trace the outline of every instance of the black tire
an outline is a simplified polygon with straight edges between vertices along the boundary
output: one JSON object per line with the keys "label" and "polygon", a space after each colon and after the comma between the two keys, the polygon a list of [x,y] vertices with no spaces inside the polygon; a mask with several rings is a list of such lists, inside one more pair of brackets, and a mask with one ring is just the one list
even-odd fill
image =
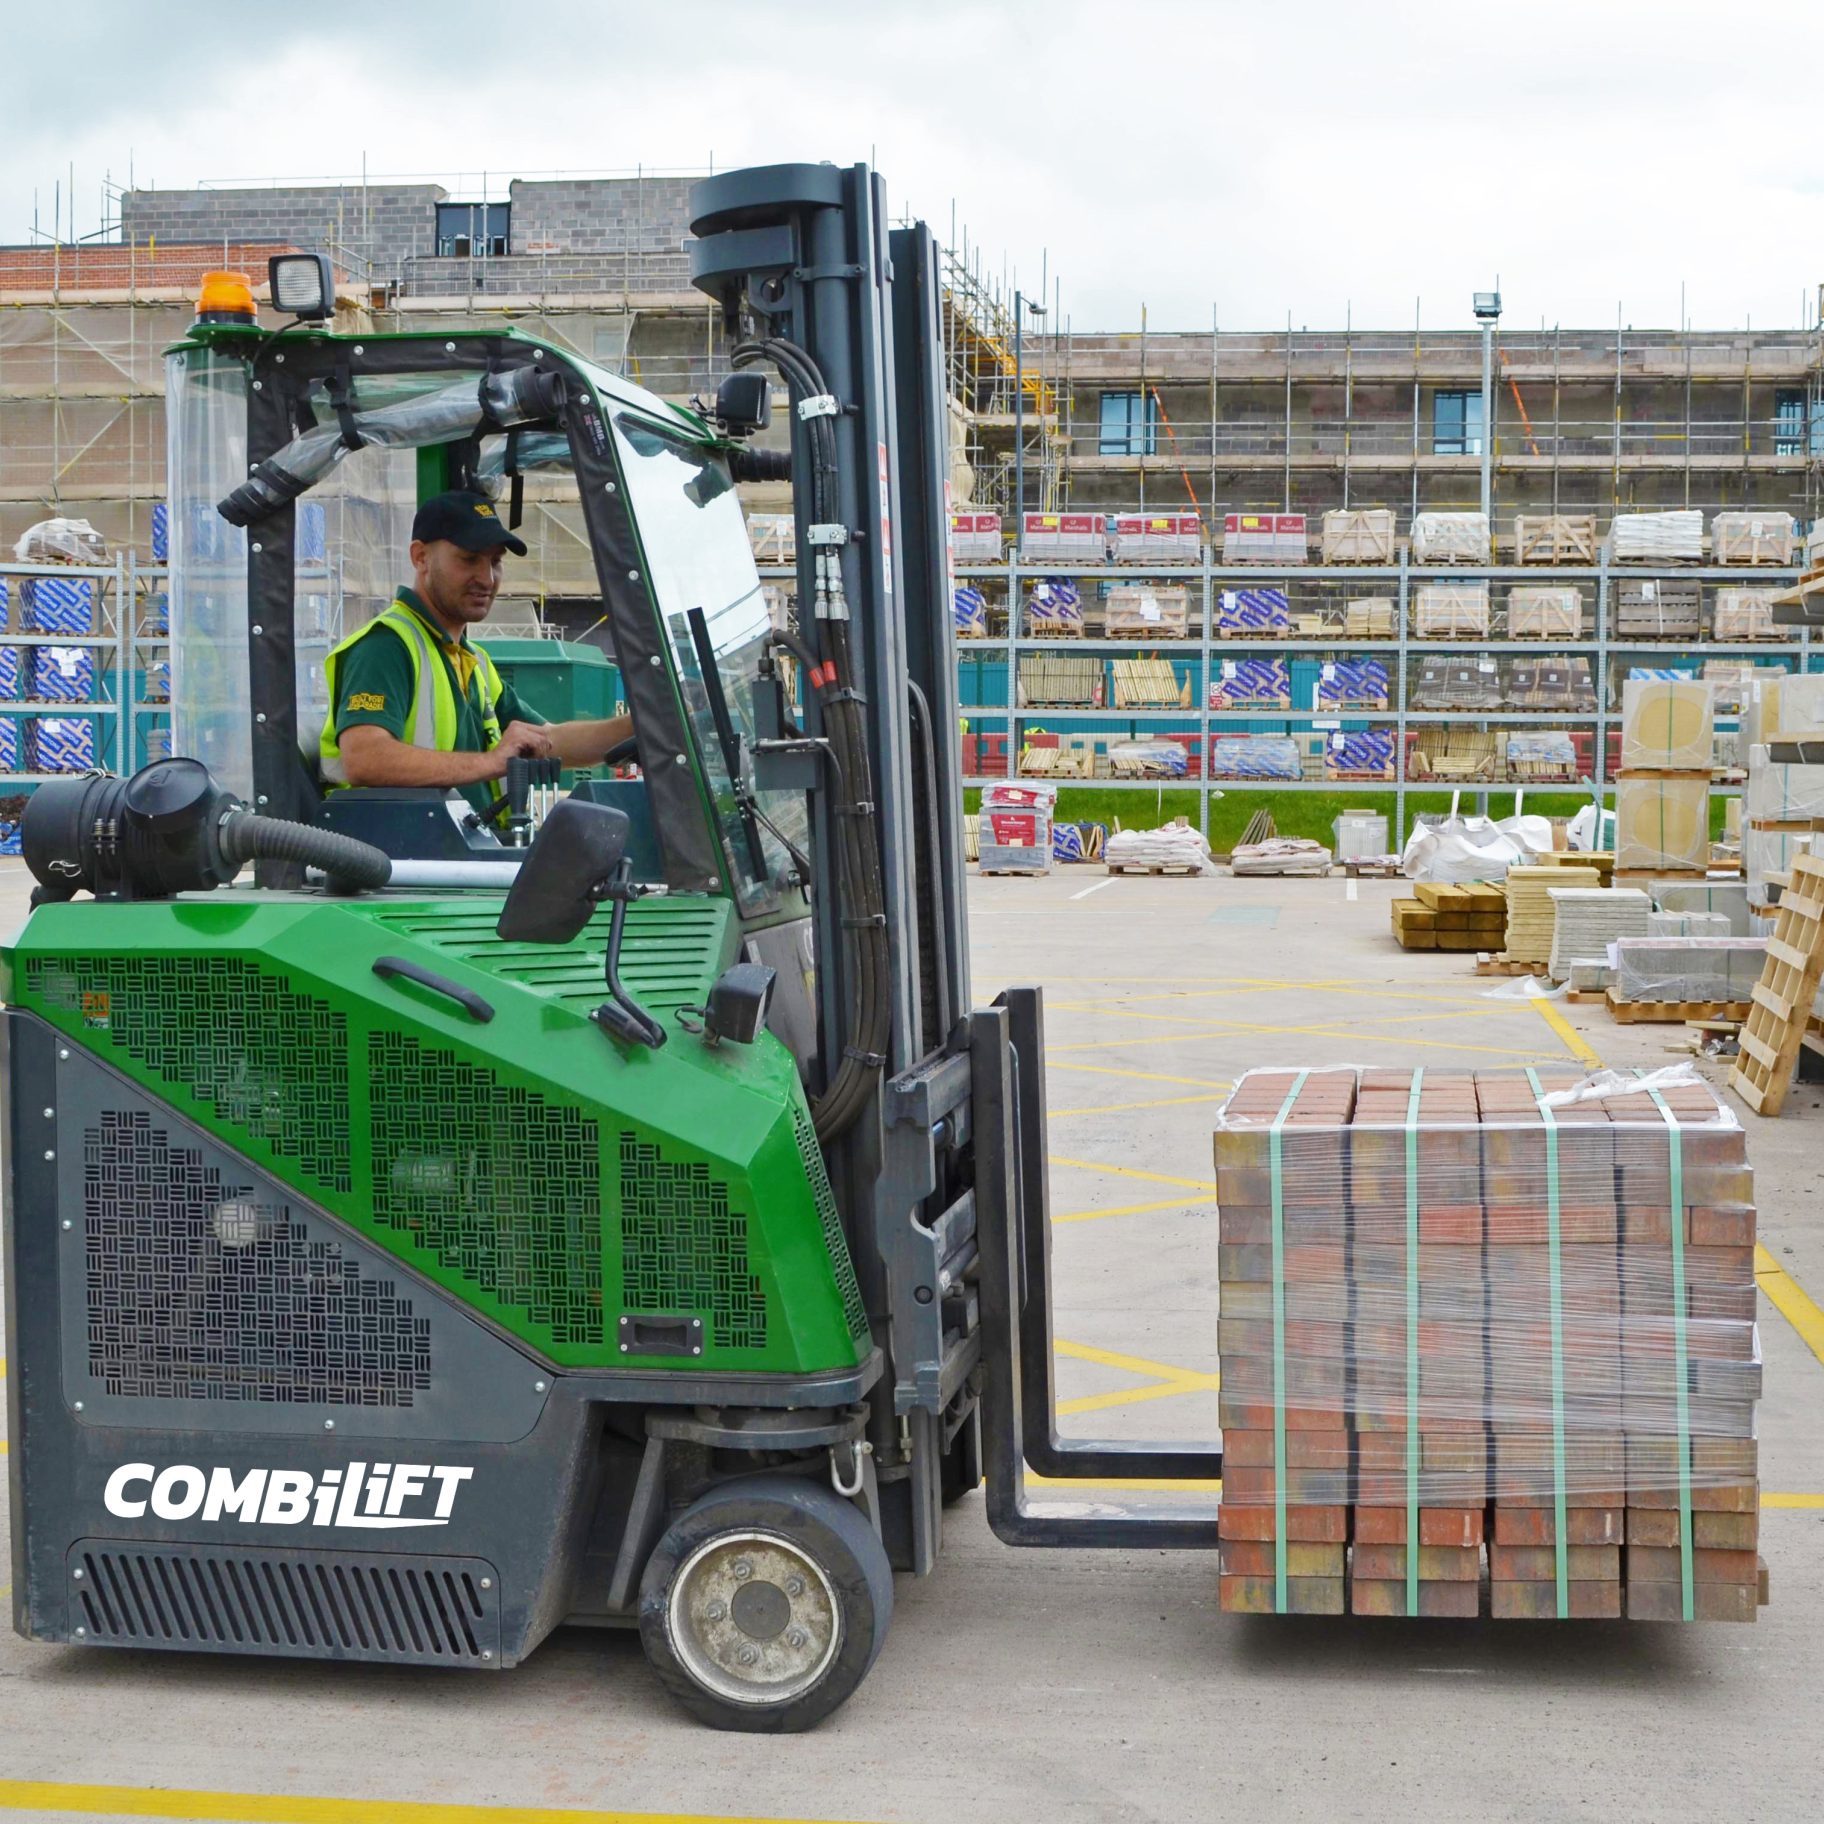
{"label": "black tire", "polygon": [[[891,1569],[882,1542],[857,1508],[820,1483],[799,1477],[763,1474],[722,1485],[702,1497],[668,1528],[646,1564],[638,1615],[643,1647],[662,1684],[698,1719],[716,1728],[753,1733],[791,1733],[808,1729],[838,1708],[861,1683],[884,1645],[894,1601]],[[734,1662],[750,1653],[755,1661],[751,1683]]]}

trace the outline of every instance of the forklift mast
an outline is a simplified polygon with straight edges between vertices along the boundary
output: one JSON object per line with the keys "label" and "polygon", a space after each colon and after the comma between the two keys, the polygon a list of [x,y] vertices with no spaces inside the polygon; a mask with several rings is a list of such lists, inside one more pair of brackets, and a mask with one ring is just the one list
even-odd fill
{"label": "forklift mast", "polygon": [[[948,448],[939,336],[939,270],[935,240],[923,224],[889,229],[884,184],[865,166],[795,164],[736,171],[701,182],[693,191],[693,281],[720,302],[737,366],[766,361],[785,377],[790,395],[800,637],[828,683],[806,694],[803,734],[823,744],[824,775],[803,777],[801,757],[758,749],[755,783],[832,785],[812,792],[814,935],[824,1059],[858,1065],[869,1083],[858,1113],[824,1143],[877,1336],[888,1340],[893,1399],[876,1401],[876,1459],[917,1483],[914,1562],[924,1569],[934,1547],[936,1427],[969,1406],[975,1323],[958,1256],[971,1243],[972,1209],[958,1123],[931,1118],[930,1083],[944,1072],[964,1086],[969,975],[963,899],[962,802],[946,509]],[[844,858],[844,844],[860,842],[878,876],[878,901]],[[853,715],[862,761],[841,754],[841,725]]]}

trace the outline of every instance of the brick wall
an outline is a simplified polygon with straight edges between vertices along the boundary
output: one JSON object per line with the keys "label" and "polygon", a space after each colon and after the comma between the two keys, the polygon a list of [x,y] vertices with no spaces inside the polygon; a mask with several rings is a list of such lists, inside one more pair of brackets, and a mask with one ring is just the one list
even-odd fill
{"label": "brick wall", "polygon": [[256,291],[263,289],[268,259],[274,254],[298,250],[292,241],[229,242],[225,252],[221,242],[130,247],[116,243],[66,246],[55,250],[44,245],[0,248],[0,296],[17,293],[153,290],[194,290],[204,272],[222,269],[244,272],[254,281]]}
{"label": "brick wall", "polygon": [[515,254],[553,252],[678,254],[688,236],[690,177],[649,177],[627,179],[517,180],[512,183],[511,248]]}

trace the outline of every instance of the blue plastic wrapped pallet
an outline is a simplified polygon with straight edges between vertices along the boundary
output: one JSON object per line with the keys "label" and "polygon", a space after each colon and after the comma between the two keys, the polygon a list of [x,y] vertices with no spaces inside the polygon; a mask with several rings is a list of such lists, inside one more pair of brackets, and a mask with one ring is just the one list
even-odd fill
{"label": "blue plastic wrapped pallet", "polygon": [[1385,708],[1389,700],[1389,682],[1386,662],[1374,656],[1327,661],[1321,666],[1317,688],[1317,707],[1322,708],[1371,707]]}
{"label": "blue plastic wrapped pallet", "polygon": [[153,562],[163,565],[169,561],[169,542],[170,510],[167,502],[155,502],[151,510],[151,546]]}
{"label": "blue plastic wrapped pallet", "polygon": [[39,717],[29,723],[27,737],[32,770],[50,773],[86,771],[97,764],[97,746],[94,720],[84,717]]}
{"label": "blue plastic wrapped pallet", "polygon": [[1236,736],[1213,738],[1211,745],[1211,776],[1225,778],[1298,779],[1302,776],[1298,742],[1290,736]]}
{"label": "blue plastic wrapped pallet", "polygon": [[1289,708],[1291,704],[1291,686],[1288,661],[1283,658],[1226,658],[1220,661],[1219,674],[1210,685],[1210,705],[1211,709]]}
{"label": "blue plastic wrapped pallet", "polygon": [[17,823],[0,820],[0,856],[16,857],[22,854],[21,828]]}
{"label": "blue plastic wrapped pallet", "polygon": [[42,575],[23,579],[21,586],[21,600],[26,631],[36,633],[88,634],[94,630],[94,580],[87,576]]}
{"label": "blue plastic wrapped pallet", "polygon": [[170,697],[170,659],[163,657],[150,659],[145,669],[143,696],[147,702],[168,702]]}
{"label": "blue plastic wrapped pallet", "polygon": [[21,723],[11,716],[0,716],[0,772],[15,773],[21,770]]}
{"label": "blue plastic wrapped pallet", "polygon": [[1394,731],[1387,729],[1337,730],[1331,734],[1324,751],[1324,771],[1326,775],[1368,775],[1379,778],[1392,778],[1394,774]]}
{"label": "blue plastic wrapped pallet", "polygon": [[37,701],[82,703],[92,701],[95,695],[95,661],[92,649],[81,646],[44,646],[29,650],[31,658],[30,696]]}
{"label": "blue plastic wrapped pallet", "polygon": [[1026,632],[1031,638],[1059,634],[1081,634],[1083,623],[1080,595],[1075,582],[1066,577],[1047,577],[1034,582],[1029,593],[1026,610]]}
{"label": "blue plastic wrapped pallet", "polygon": [[983,638],[987,632],[987,606],[985,593],[973,587],[960,585],[953,591],[953,607],[956,635],[962,638]]}
{"label": "blue plastic wrapped pallet", "polygon": [[1216,627],[1219,633],[1248,635],[1290,631],[1289,593],[1283,588],[1263,587],[1222,591],[1218,597]]}
{"label": "blue plastic wrapped pallet", "polygon": [[23,694],[21,687],[24,667],[22,661],[28,649],[6,647],[0,649],[0,701],[17,701]]}

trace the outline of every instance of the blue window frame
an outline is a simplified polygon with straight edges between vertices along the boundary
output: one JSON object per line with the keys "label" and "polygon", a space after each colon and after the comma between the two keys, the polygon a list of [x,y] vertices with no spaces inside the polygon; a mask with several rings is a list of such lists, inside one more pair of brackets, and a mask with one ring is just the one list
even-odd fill
{"label": "blue window frame", "polygon": [[1801,389],[1780,388],[1775,391],[1775,455],[1780,456],[1804,456],[1807,452],[1807,404],[1805,392]]}
{"label": "blue window frame", "polygon": [[1434,393],[1434,455],[1481,455],[1483,434],[1482,401],[1480,391],[1441,390]]}
{"label": "blue window frame", "polygon": [[1103,392],[1100,397],[1100,421],[1099,452],[1104,455],[1150,456],[1156,453],[1157,402],[1150,392]]}
{"label": "blue window frame", "polygon": [[436,205],[437,254],[441,257],[464,257],[468,256],[503,257],[508,253],[510,203],[440,203]]}

